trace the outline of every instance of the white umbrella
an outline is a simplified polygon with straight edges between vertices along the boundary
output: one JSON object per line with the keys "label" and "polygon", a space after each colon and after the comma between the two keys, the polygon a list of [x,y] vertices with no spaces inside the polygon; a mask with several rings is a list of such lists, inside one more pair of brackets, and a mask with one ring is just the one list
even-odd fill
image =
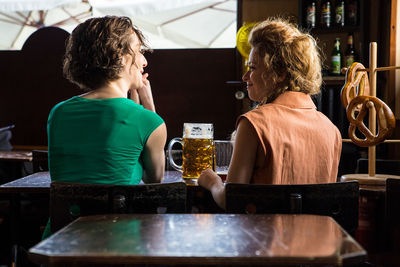
{"label": "white umbrella", "polygon": [[28,0],[0,0],[0,11],[3,12],[29,11],[34,10],[48,10],[62,5],[74,3],[81,2],[80,0],[34,0],[36,1]]}
{"label": "white umbrella", "polygon": [[162,1],[156,0],[123,0],[119,1],[107,0],[88,0],[95,10],[104,15],[123,15],[131,17],[134,22],[148,37],[153,48],[157,48],[160,41],[164,40],[168,43],[163,43],[163,48],[187,47],[192,48],[225,47],[234,47],[236,35],[236,18],[237,0],[166,0]]}
{"label": "white umbrella", "polygon": [[115,15],[122,15],[131,17],[133,21],[144,33],[148,38],[153,48],[184,48],[231,47],[235,47],[236,25],[236,12],[237,0],[117,0],[0,0],[0,32],[2,36],[0,43],[0,49],[20,49],[28,37],[39,28],[45,26],[58,26],[70,32],[75,28],[77,24],[92,16]]}
{"label": "white umbrella", "polygon": [[0,49],[4,50],[15,49],[20,49],[28,37],[39,28],[46,26],[57,26],[70,32],[76,25],[92,15],[92,9],[87,0],[0,0],[0,32],[2,36],[0,40]]}

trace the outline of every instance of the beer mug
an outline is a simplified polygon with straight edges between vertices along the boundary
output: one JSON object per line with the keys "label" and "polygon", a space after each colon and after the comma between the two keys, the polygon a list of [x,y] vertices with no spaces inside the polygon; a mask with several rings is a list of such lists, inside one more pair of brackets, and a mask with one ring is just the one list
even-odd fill
{"label": "beer mug", "polygon": [[[173,138],[168,145],[168,152],[169,162],[172,167],[177,170],[182,171],[182,177],[185,179],[197,179],[203,170],[210,168],[214,169],[214,152],[213,129],[213,124],[207,123],[184,123],[183,128],[183,138]],[[183,146],[182,161],[181,167],[174,162],[172,154],[172,148],[175,143],[179,143]]]}
{"label": "beer mug", "polygon": [[234,142],[230,140],[214,140],[215,157],[214,167],[215,165],[215,171],[221,178],[223,182],[225,182],[227,175],[232,156],[233,150],[233,144]]}

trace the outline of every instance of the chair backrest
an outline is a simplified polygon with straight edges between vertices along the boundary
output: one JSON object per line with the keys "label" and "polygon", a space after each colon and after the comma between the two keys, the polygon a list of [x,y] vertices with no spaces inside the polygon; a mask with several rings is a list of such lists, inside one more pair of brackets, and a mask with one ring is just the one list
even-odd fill
{"label": "chair backrest", "polygon": [[320,184],[280,185],[238,184],[230,183],[226,184],[226,211],[229,213],[299,213],[323,215],[331,216],[346,230],[353,235],[358,226],[359,185],[357,181],[351,181],[349,182],[343,182]]}
{"label": "chair backrest", "polygon": [[385,219],[386,225],[385,229],[386,233],[386,239],[387,239],[385,243],[389,246],[388,249],[395,251],[400,251],[400,242],[399,244],[400,236],[400,179],[388,178],[386,181],[386,221]]}
{"label": "chair backrest", "polygon": [[48,171],[48,151],[46,150],[32,150],[32,162],[33,172]]}
{"label": "chair backrest", "polygon": [[52,182],[50,190],[50,211],[51,231],[55,232],[80,216],[94,215],[112,213],[184,213],[186,210],[186,185],[182,182],[158,184],[118,185],[94,184],[84,184],[64,182]]}

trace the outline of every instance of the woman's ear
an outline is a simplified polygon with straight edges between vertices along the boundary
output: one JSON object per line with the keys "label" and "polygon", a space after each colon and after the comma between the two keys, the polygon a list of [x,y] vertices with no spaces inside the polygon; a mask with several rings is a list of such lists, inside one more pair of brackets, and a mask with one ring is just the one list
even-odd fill
{"label": "woman's ear", "polygon": [[122,60],[121,61],[122,65],[126,66],[125,65],[127,64],[128,60],[127,56],[129,55],[127,54],[126,54],[122,56]]}

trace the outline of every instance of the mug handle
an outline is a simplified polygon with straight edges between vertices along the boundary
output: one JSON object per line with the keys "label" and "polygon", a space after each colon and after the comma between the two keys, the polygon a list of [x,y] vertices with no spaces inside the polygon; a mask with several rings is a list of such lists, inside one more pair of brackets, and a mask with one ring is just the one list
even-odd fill
{"label": "mug handle", "polygon": [[174,169],[180,171],[182,171],[182,165],[178,165],[174,162],[172,154],[172,148],[175,143],[180,143],[182,146],[183,148],[183,139],[181,138],[174,138],[169,142],[168,149],[168,154],[169,162]]}

